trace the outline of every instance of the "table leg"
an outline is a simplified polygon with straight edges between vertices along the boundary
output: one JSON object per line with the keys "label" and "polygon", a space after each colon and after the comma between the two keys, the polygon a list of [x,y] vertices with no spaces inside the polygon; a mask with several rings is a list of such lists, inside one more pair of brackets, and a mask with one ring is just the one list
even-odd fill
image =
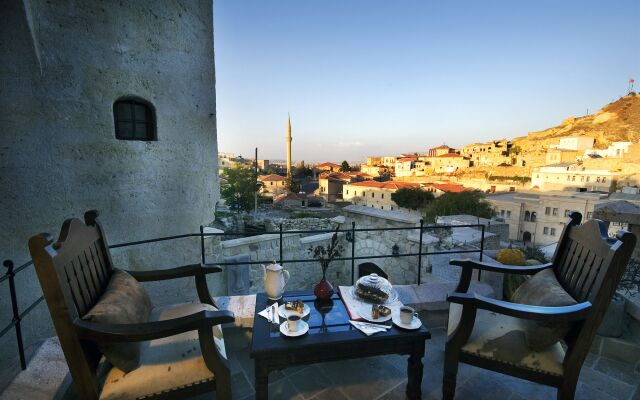
{"label": "table leg", "polygon": [[416,345],[416,347],[410,355],[408,359],[407,373],[408,379],[406,393],[408,400],[421,399],[421,385],[423,374],[423,367],[422,358],[424,355],[424,342]]}
{"label": "table leg", "polygon": [[262,364],[259,359],[255,358],[255,382],[256,400],[268,400],[268,370],[262,366]]}

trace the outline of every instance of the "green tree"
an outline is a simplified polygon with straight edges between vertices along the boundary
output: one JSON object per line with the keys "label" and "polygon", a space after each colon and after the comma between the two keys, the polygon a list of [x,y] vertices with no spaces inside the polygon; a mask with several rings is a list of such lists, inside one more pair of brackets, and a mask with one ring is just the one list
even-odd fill
{"label": "green tree", "polygon": [[295,168],[293,172],[292,173],[296,178],[301,179],[314,175],[312,169],[305,165],[304,161],[301,161]]}
{"label": "green tree", "polygon": [[227,180],[221,187],[221,195],[228,205],[233,210],[238,210],[249,211],[253,209],[254,203],[254,196],[259,188],[256,182],[257,178],[253,169],[246,166],[239,165],[232,168],[225,168],[223,171],[223,177]]}
{"label": "green tree", "polygon": [[339,169],[343,172],[349,172],[350,170],[350,166],[349,164],[346,160],[341,163],[341,168]]}
{"label": "green tree", "polygon": [[379,176],[372,178],[376,181],[381,182],[389,181],[391,178],[391,173],[388,169],[384,169],[379,172]]}
{"label": "green tree", "polygon": [[426,207],[434,198],[433,193],[425,191],[419,188],[402,188],[391,194],[391,199],[400,207],[416,210]]}
{"label": "green tree", "polygon": [[469,191],[457,193],[445,193],[432,202],[426,207],[425,214],[425,222],[434,223],[437,216],[454,215],[463,214],[472,215],[485,218],[491,218],[495,213],[490,204],[486,201],[482,192],[478,191]]}
{"label": "green tree", "polygon": [[301,192],[300,191],[300,184],[292,177],[294,176],[288,176],[285,182],[285,186],[288,192],[297,193]]}

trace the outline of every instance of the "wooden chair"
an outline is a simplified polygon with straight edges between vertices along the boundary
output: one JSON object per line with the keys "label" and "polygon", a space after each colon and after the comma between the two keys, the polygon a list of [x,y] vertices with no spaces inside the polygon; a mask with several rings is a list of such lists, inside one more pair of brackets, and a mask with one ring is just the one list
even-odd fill
{"label": "wooden chair", "polygon": [[[509,266],[501,264],[490,264],[469,260],[452,260],[451,264],[462,267],[461,277],[456,292],[447,297],[450,304],[448,334],[445,353],[443,388],[443,399],[454,399],[458,366],[460,362],[558,388],[558,399],[573,399],[581,368],[607,308],[630,258],[636,243],[636,236],[628,232],[619,232],[617,239],[608,238],[606,227],[602,221],[592,219],[580,226],[581,214],[574,212],[565,226],[551,263],[535,266]],[[554,271],[555,276],[568,294],[576,300],[576,305],[560,307],[547,307],[524,305],[485,297],[467,292],[474,269],[515,274],[533,274],[550,268]],[[545,321],[552,322],[569,321],[570,330],[563,340],[565,347],[558,343],[545,350],[537,352],[528,348],[522,332],[517,330],[522,320]]]}
{"label": "wooden chair", "polygon": [[[201,303],[188,303],[172,306],[154,308],[148,322],[137,324],[101,324],[80,319],[96,304],[105,289],[113,272],[113,264],[104,232],[98,220],[96,211],[89,211],[84,215],[85,223],[75,218],[64,221],[58,241],[54,242],[49,234],[39,234],[29,239],[29,247],[41,286],[73,380],[74,387],[79,398],[88,400],[110,398],[179,399],[216,390],[218,399],[231,399],[230,374],[223,342],[221,349],[216,334],[221,334],[220,324],[234,321],[233,313],[226,311],[217,311],[207,288],[206,274],[220,272],[218,267],[197,264],[162,270],[138,272],[127,271],[139,281],[156,281],[194,276]],[[146,341],[142,347],[141,365],[127,374],[101,384],[102,355],[98,349],[97,342],[139,342]],[[187,344],[189,355],[170,356]],[[107,373],[119,373],[113,366]],[[125,383],[128,387],[117,387]],[[169,381],[172,387],[166,387]]]}

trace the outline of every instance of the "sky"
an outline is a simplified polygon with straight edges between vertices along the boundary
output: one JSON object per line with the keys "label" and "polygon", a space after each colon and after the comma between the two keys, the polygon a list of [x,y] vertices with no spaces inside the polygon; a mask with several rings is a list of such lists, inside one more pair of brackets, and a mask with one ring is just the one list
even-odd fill
{"label": "sky", "polygon": [[513,138],[557,125],[566,118],[593,112],[626,93],[630,77],[640,81],[640,0],[603,1],[432,1],[332,0],[312,1],[216,0],[214,4],[214,42],[216,78],[218,150],[251,157],[256,146],[261,159],[285,159],[286,113],[291,113],[293,161],[365,161],[367,156],[394,155],[402,153],[425,153],[429,147],[446,144],[452,147],[494,139]]}

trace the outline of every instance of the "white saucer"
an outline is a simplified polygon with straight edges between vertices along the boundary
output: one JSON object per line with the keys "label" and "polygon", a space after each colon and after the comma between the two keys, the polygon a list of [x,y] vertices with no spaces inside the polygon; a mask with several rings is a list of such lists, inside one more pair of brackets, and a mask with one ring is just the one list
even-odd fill
{"label": "white saucer", "polygon": [[[286,319],[288,316],[293,315],[300,315],[296,312],[291,310],[287,310],[284,303],[278,307],[278,313],[281,317]],[[301,316],[301,318],[303,318],[310,314],[310,308],[305,302],[303,312]]]}
{"label": "white saucer", "polygon": [[388,321],[392,319],[392,316],[393,312],[390,314],[386,316],[382,316],[376,319],[372,318],[371,313],[372,304],[364,304],[359,307],[357,311],[360,316],[361,317],[367,321],[375,323],[379,323]]}
{"label": "white saucer", "polygon": [[288,325],[287,321],[283,322],[280,326],[280,332],[284,335],[290,337],[295,337],[303,335],[308,332],[309,328],[309,326],[305,321],[301,320],[300,320],[299,324],[300,323],[302,328],[298,331],[294,332],[290,332],[288,329]]}
{"label": "white saucer", "polygon": [[399,313],[392,313],[392,317],[393,323],[394,324],[400,328],[409,330],[413,330],[418,329],[422,326],[422,322],[419,318],[414,316],[410,324],[406,324],[402,322],[401,322],[400,318]]}

